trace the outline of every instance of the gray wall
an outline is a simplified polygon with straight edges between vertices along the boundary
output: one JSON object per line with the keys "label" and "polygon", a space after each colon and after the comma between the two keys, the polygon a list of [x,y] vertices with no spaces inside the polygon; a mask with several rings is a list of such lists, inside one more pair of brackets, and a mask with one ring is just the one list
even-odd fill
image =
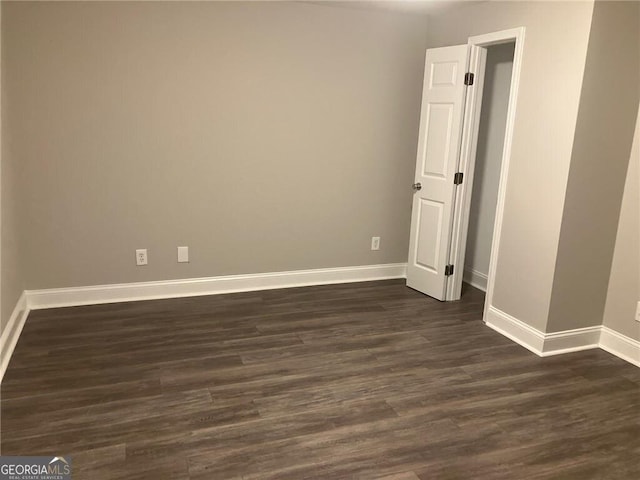
{"label": "gray wall", "polygon": [[507,112],[513,64],[514,43],[491,46],[487,50],[486,70],[479,128],[473,187],[465,261],[465,269],[487,276],[488,272],[493,234],[505,132]]}
{"label": "gray wall", "polygon": [[[19,196],[19,168],[18,159],[10,149],[12,138],[6,133],[6,127],[11,118],[7,118],[7,110],[13,99],[7,98],[5,89],[6,85],[5,76],[7,70],[4,61],[4,50],[6,46],[4,41],[5,25],[2,24],[0,39],[2,55],[1,74],[0,84],[2,121],[0,131],[1,144],[0,153],[0,216],[1,220],[0,233],[0,306],[0,331],[3,331],[21,293],[25,289],[24,274],[24,267],[22,262],[21,245],[19,234],[20,229]],[[5,22],[4,10],[6,4],[2,3],[0,8],[2,12],[1,21]]]}
{"label": "gray wall", "polygon": [[598,325],[602,323],[622,198],[632,143],[640,93],[640,2],[596,2],[592,25],[566,195],[547,330],[551,332]]}
{"label": "gray wall", "polygon": [[524,26],[526,30],[520,85],[516,106],[516,117],[500,247],[494,287],[493,306],[540,330],[545,330],[547,321],[568,175],[593,8],[593,2],[488,2],[462,7],[455,11],[430,18],[428,33],[430,46],[465,44],[469,36]]}
{"label": "gray wall", "polygon": [[636,340],[640,340],[640,324],[634,320],[637,303],[640,299],[640,157],[640,112],[639,112],[635,131],[633,147],[629,163],[621,209],[605,307],[603,324],[608,327]]}
{"label": "gray wall", "polygon": [[[1,238],[1,257],[2,261],[0,270],[1,278],[0,282],[1,288],[0,294],[2,298],[0,330],[3,330],[22,292],[26,286],[24,274],[24,265],[20,238],[20,220],[18,192],[17,188],[19,172],[16,156],[12,155],[8,147],[9,139],[3,134],[2,150],[1,201],[1,217],[2,221]],[[7,103],[6,98],[2,103]]]}
{"label": "gray wall", "polygon": [[[219,2],[57,3],[9,3],[4,5],[4,82],[13,158],[19,159],[22,176],[15,188],[21,190],[20,214],[24,219],[25,276],[30,289],[398,262],[406,262],[411,208],[411,181],[415,164],[427,17],[299,3]],[[189,245],[192,263],[176,264],[176,246]],[[149,249],[149,266],[135,267],[134,249]],[[370,252],[370,236],[381,236],[381,251]]]}

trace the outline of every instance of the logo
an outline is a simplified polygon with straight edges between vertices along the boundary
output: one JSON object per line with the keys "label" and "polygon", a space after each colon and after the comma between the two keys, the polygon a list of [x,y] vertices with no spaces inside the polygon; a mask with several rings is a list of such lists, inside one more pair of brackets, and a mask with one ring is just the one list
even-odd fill
{"label": "logo", "polygon": [[72,470],[70,457],[57,456],[53,457],[29,456],[0,456],[0,480],[70,480]]}

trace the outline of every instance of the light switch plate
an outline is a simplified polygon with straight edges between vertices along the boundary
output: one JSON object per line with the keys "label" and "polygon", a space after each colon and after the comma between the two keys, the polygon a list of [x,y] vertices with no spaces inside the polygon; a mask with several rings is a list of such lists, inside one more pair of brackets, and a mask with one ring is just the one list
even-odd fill
{"label": "light switch plate", "polygon": [[635,320],[640,322],[640,302],[638,302],[635,316]]}
{"label": "light switch plate", "polygon": [[177,259],[178,263],[188,263],[189,261],[189,247],[187,246],[181,246],[177,247]]}

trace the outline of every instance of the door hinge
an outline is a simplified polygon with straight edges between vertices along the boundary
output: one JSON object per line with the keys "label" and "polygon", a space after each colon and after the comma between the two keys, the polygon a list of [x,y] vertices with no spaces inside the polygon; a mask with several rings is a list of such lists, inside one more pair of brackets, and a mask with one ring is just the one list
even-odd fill
{"label": "door hinge", "polygon": [[461,172],[456,172],[454,176],[454,185],[458,185],[462,184],[463,180],[463,173]]}
{"label": "door hinge", "polygon": [[474,73],[468,72],[465,75],[464,80],[464,84],[468,86],[473,85],[474,83]]}
{"label": "door hinge", "polygon": [[450,264],[449,264],[445,266],[445,276],[449,276],[453,275],[454,269],[454,265]]}

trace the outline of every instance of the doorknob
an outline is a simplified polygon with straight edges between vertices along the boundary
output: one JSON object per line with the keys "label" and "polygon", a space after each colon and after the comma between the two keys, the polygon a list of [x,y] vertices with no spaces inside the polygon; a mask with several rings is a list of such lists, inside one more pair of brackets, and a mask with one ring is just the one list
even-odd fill
{"label": "doorknob", "polygon": [[415,191],[417,191],[421,190],[422,186],[421,183],[418,182],[413,184],[412,187]]}

